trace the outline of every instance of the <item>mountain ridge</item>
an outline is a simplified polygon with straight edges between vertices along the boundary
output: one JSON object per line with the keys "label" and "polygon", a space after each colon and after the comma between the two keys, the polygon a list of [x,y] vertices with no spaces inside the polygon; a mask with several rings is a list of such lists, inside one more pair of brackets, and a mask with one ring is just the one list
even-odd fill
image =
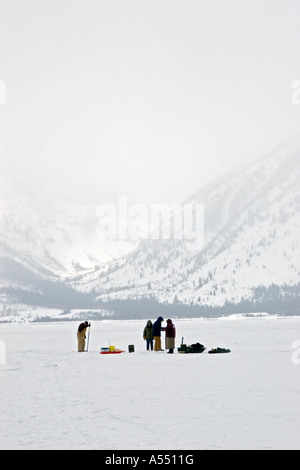
{"label": "mountain ridge", "polygon": [[[262,248],[264,244],[267,251],[273,251],[274,256],[281,256],[282,252],[271,237],[270,229],[281,231],[288,218],[295,233],[299,226],[299,189],[296,182],[300,175],[298,153],[286,156],[280,153],[274,157],[269,157],[251,166],[243,173],[235,172],[231,179],[225,183],[222,179],[187,200],[190,201],[199,201],[206,206],[205,218],[206,244],[199,253],[193,254],[186,251],[180,241],[143,241],[135,251],[119,261],[110,263],[108,267],[98,274],[88,274],[75,286],[83,291],[86,289],[98,292],[98,298],[108,299],[123,298],[134,298],[153,296],[163,301],[172,302],[175,298],[183,302],[197,302],[198,292],[202,303],[201,293],[205,293],[205,301],[216,301],[217,299],[209,299],[203,284],[208,284],[211,292],[213,284],[221,285],[220,276],[211,275],[220,265],[225,266],[232,257],[235,245],[232,240],[239,237],[246,246],[253,241],[252,252],[248,246],[247,257],[242,263],[244,271],[249,257],[255,257],[255,251],[260,248],[260,255],[266,264],[267,257],[262,255]],[[285,280],[290,284],[296,283],[300,272],[299,255],[299,245],[292,235],[288,244],[294,242],[295,255],[295,272],[287,266],[283,276],[279,276],[274,270],[269,259],[269,280],[264,276],[260,276],[263,283],[268,286],[277,281],[283,284]],[[251,281],[248,286],[239,282],[241,291],[239,297],[225,289],[227,295],[218,296],[219,302],[240,300],[246,296],[250,297],[253,288],[259,286]],[[202,279],[202,286],[194,290],[196,295],[186,292],[192,288],[187,284],[187,277],[195,286],[196,274]],[[147,270],[149,259],[156,258],[156,265],[151,271]],[[232,276],[233,266],[227,272],[228,281]],[[250,196],[245,197],[246,189],[251,187]],[[232,285],[237,284],[236,276],[232,281]],[[255,223],[260,235],[255,234]],[[287,234],[282,233],[281,236],[288,240]],[[159,272],[156,280],[153,271]],[[249,237],[245,234],[247,229]],[[213,258],[218,263],[213,263]],[[182,294],[185,289],[186,295]],[[144,282],[139,281],[144,278]]]}

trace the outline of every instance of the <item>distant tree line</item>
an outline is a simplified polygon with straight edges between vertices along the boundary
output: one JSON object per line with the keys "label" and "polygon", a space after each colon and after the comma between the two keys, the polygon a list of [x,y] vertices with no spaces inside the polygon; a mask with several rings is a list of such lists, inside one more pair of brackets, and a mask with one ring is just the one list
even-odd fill
{"label": "distant tree line", "polygon": [[[195,303],[185,304],[176,302],[171,304],[158,302],[155,298],[144,298],[137,300],[132,299],[122,300],[114,300],[106,303],[102,303],[102,308],[106,308],[114,311],[114,318],[122,319],[139,318],[154,318],[158,316],[163,316],[163,318],[195,318],[199,317],[210,318],[226,316],[239,313],[251,316],[251,314],[264,313],[286,315],[300,315],[300,304],[299,299],[300,295],[300,284],[293,286],[285,286],[282,290],[279,286],[269,287],[260,287],[255,290],[253,299],[246,299],[237,303],[227,302],[222,306],[213,306],[194,304]],[[260,297],[255,297],[258,292]]]}
{"label": "distant tree line", "polygon": [[[60,280],[51,280],[41,277],[25,268],[21,269],[19,264],[10,261],[6,266],[6,274],[10,271],[11,277],[14,281],[11,287],[1,287],[1,293],[9,300],[9,304],[15,304],[20,303],[28,305],[69,310],[75,309],[106,310],[114,312],[109,318],[120,319],[146,319],[160,316],[174,318],[215,317],[226,316],[236,313],[249,314],[263,312],[271,314],[292,315],[300,315],[300,283],[290,286],[286,284],[280,286],[273,284],[269,286],[260,286],[253,289],[253,295],[251,299],[243,299],[237,303],[227,302],[222,306],[201,305],[201,303],[181,303],[175,295],[174,303],[160,302],[153,296],[123,300],[113,300],[107,301],[97,300],[97,292],[82,293]],[[96,313],[91,313],[92,317],[99,318]]]}

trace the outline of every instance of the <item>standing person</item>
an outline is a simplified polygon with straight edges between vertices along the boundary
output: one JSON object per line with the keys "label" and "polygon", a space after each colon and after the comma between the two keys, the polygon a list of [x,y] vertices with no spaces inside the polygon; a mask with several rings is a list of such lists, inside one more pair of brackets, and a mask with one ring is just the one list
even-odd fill
{"label": "standing person", "polygon": [[167,322],[167,326],[164,328],[166,337],[165,338],[165,348],[170,350],[167,352],[169,353],[173,353],[175,346],[175,342],[176,330],[174,324],[173,324],[171,319],[168,319]]}
{"label": "standing person", "polygon": [[86,320],[85,322],[80,324],[77,331],[78,348],[78,352],[84,352],[85,350],[86,328],[87,329],[90,325]]}
{"label": "standing person", "polygon": [[161,316],[154,322],[153,327],[154,346],[154,351],[162,351],[161,344],[161,331],[165,330],[164,329],[161,325],[163,319]]}
{"label": "standing person", "polygon": [[151,320],[148,320],[147,324],[144,329],[143,333],[143,337],[145,341],[146,339],[146,346],[147,350],[149,350],[153,351],[153,326]]}

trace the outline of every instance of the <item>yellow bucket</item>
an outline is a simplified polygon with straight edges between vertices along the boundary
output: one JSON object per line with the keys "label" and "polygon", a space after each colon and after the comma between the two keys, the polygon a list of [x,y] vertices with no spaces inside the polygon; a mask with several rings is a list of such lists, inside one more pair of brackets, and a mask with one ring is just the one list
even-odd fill
{"label": "yellow bucket", "polygon": [[109,351],[111,352],[115,350],[115,346],[109,346]]}

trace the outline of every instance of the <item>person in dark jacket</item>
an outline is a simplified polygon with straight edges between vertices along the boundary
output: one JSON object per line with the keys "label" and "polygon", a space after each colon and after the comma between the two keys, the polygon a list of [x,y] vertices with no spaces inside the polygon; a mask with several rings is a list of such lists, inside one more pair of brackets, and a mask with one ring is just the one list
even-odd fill
{"label": "person in dark jacket", "polygon": [[165,330],[164,329],[161,325],[163,319],[161,316],[154,322],[153,327],[154,346],[154,351],[162,351],[161,344],[161,331]]}
{"label": "person in dark jacket", "polygon": [[146,340],[146,346],[147,350],[149,350],[153,351],[153,327],[151,319],[150,321],[149,319],[145,328],[144,327],[143,336],[144,340]]}
{"label": "person in dark jacket", "polygon": [[167,326],[164,328],[166,337],[165,338],[165,348],[170,350],[167,352],[169,353],[173,353],[175,346],[175,340],[176,332],[174,324],[173,324],[171,319],[168,319],[167,322]]}
{"label": "person in dark jacket", "polygon": [[87,329],[90,325],[87,320],[86,322],[80,324],[78,328],[77,334],[78,346],[78,352],[84,352],[85,350],[86,328]]}

